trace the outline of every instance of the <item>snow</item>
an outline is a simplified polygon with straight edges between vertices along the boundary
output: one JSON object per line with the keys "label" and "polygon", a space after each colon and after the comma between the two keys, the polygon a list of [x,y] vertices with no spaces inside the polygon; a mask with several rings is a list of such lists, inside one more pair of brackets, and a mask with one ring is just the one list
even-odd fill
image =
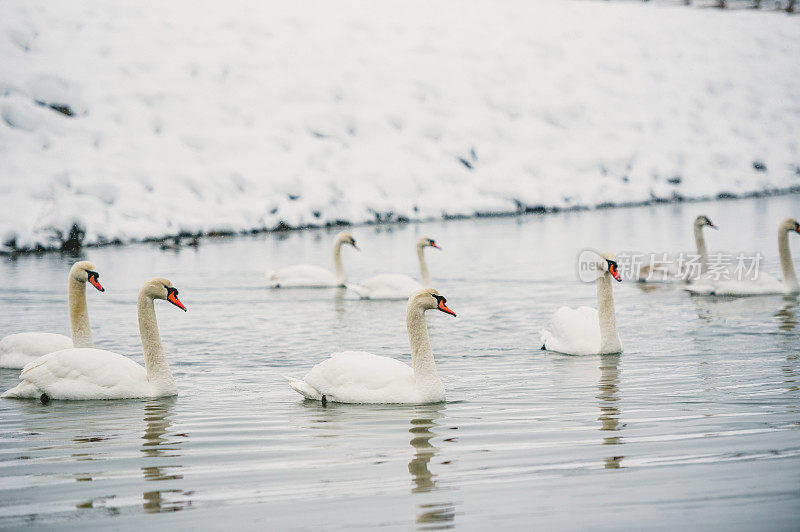
{"label": "snow", "polygon": [[683,197],[691,198],[786,189],[800,185],[800,35],[799,19],[779,13],[691,9],[635,3],[561,1],[421,1],[187,2],[5,0],[0,11],[0,249],[60,246],[58,239],[76,223],[86,231],[86,243],[134,240],[186,232],[241,231],[288,226],[517,211],[524,208],[591,206]]}

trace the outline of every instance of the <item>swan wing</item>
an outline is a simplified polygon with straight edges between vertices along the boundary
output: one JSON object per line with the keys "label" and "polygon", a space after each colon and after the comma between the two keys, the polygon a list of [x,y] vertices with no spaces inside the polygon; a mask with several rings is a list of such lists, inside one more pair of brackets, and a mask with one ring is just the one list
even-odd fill
{"label": "swan wing", "polygon": [[20,374],[21,384],[5,393],[2,397],[37,397],[45,393],[53,399],[85,400],[90,399],[112,399],[146,397],[151,395],[151,387],[148,382],[145,369],[134,361],[117,353],[91,348],[70,348],[45,355],[27,364]]}
{"label": "swan wing", "polygon": [[683,287],[684,290],[693,294],[703,295],[726,296],[748,296],[759,295],[782,294],[787,292],[787,288],[785,284],[773,276],[764,272],[760,272],[757,277],[753,277],[742,279],[723,279],[717,280],[706,276],[698,280]]}
{"label": "swan wing", "polygon": [[329,358],[313,367],[304,378],[305,383],[332,401],[347,403],[398,403],[415,402],[416,392],[414,376],[412,368],[400,361],[359,351],[346,351],[332,354]]}
{"label": "swan wing", "polygon": [[324,268],[315,265],[307,264],[302,264],[291,266],[274,271],[267,272],[267,276],[270,286],[274,288],[306,287],[310,288],[317,287],[335,287],[341,284],[332,272]]}
{"label": "swan wing", "polygon": [[73,343],[71,338],[60,334],[32,332],[9,335],[0,340],[0,367],[4,368],[21,369],[28,363],[46,354],[56,351],[71,348]]}
{"label": "swan wing", "polygon": [[576,355],[599,353],[601,341],[598,313],[596,309],[584,306],[577,309],[566,307],[559,308],[554,315],[547,330],[542,332],[543,345],[547,350]]}
{"label": "swan wing", "polygon": [[407,299],[415,292],[423,287],[419,282],[408,276],[400,274],[381,274],[367,279],[358,285],[350,287],[362,298],[367,299]]}

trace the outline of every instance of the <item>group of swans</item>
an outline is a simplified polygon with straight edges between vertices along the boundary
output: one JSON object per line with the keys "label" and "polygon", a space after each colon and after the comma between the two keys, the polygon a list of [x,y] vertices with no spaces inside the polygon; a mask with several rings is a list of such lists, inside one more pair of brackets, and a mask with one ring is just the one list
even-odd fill
{"label": "group of swans", "polygon": [[[162,298],[184,310],[177,291],[167,279],[150,279],[141,288],[138,298],[139,325],[145,360],[144,368],[122,355],[93,348],[85,300],[85,283],[89,282],[102,291],[94,265],[79,261],[69,272],[69,302],[73,339],[45,333],[24,333],[9,336],[0,341],[0,360],[5,364],[24,364],[18,385],[4,393],[2,397],[54,399],[113,399],[170,396],[177,392],[160,340],[153,301]],[[348,403],[427,403],[445,401],[445,388],[437,372],[425,318],[426,310],[436,310],[455,316],[446,299],[433,289],[414,286],[415,290],[407,300],[406,322],[412,358],[411,367],[398,360],[359,351],[338,352],[313,367],[302,379],[285,377],[292,389],[307,399]],[[542,349],[576,355],[622,353],[622,344],[617,329],[611,279],[622,281],[616,256],[604,252],[597,260],[595,271],[599,272],[596,282],[598,308],[558,308],[547,329],[541,332]],[[345,232],[336,236],[334,247],[335,274],[309,264],[286,268],[268,276],[274,287],[297,287],[344,286],[346,281],[341,263],[340,247],[345,244],[356,246],[353,236]],[[800,226],[795,219],[786,219],[779,226],[779,250],[784,279],[779,293],[800,293],[789,250],[788,232],[800,232]],[[701,229],[714,226],[706,216],[699,216],[694,223],[698,253],[704,258],[707,252]],[[412,288],[411,282],[396,282],[395,276],[378,276],[372,279],[391,279],[383,282],[369,280],[361,286]],[[423,281],[430,281],[423,255],[423,247],[438,247],[432,239],[420,238],[417,247]],[[705,277],[691,285],[696,291]],[[709,293],[719,295],[719,284]],[[58,350],[41,354],[51,347]]]}
{"label": "group of swans", "polygon": [[416,242],[416,251],[420,268],[421,282],[402,274],[381,274],[367,279],[358,285],[348,284],[342,261],[341,250],[343,245],[349,245],[359,251],[351,232],[343,231],[334,236],[333,249],[334,272],[313,264],[299,264],[265,272],[271,288],[324,288],[339,287],[351,289],[363,299],[382,299],[405,300],[421,289],[431,285],[430,275],[424,255],[424,248],[429,247],[441,249],[430,237],[420,237]]}
{"label": "group of swans", "polygon": [[6,398],[38,398],[45,402],[51,399],[73,400],[147,398],[171,396],[178,393],[161,344],[154,306],[154,299],[165,300],[186,311],[178,296],[178,291],[168,279],[154,278],[143,283],[138,295],[138,320],[145,362],[145,368],[122,355],[109,351],[93,348],[85,297],[85,283],[89,282],[102,292],[95,266],[84,260],[71,267],[69,278],[69,301],[73,340],[48,333],[24,333],[7,336],[1,342],[3,367],[16,368],[23,364],[19,384],[1,395]]}
{"label": "group of swans", "polygon": [[719,229],[703,214],[695,219],[693,226],[699,267],[696,272],[691,272],[686,266],[681,270],[674,262],[651,267],[647,266],[640,268],[638,278],[639,282],[679,282],[684,284],[680,287],[691,294],[713,296],[744,296],[786,294],[795,294],[800,292],[800,287],[794,267],[789,244],[789,233],[800,233],[800,225],[794,218],[786,218],[778,225],[778,251],[783,280],[781,281],[764,271],[738,271],[731,265],[715,265],[714,271],[710,271],[708,253],[703,231],[704,226]]}

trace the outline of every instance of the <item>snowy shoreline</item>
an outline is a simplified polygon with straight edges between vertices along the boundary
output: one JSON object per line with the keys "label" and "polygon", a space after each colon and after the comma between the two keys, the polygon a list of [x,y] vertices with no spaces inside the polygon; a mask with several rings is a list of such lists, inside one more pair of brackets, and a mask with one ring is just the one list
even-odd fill
{"label": "snowy shoreline", "polygon": [[92,248],[149,243],[175,243],[164,249],[177,249],[184,246],[197,244],[187,244],[186,239],[193,240],[207,238],[244,236],[258,234],[341,228],[353,228],[384,225],[411,224],[438,221],[447,221],[552,214],[565,212],[610,209],[620,209],[680,203],[697,203],[713,201],[739,200],[743,199],[800,194],[800,185],[785,189],[779,189],[760,191],[739,195],[721,193],[716,197],[655,199],[647,201],[618,204],[601,204],[593,206],[575,206],[566,208],[538,206],[526,206],[514,211],[476,213],[472,215],[444,215],[440,218],[383,220],[352,223],[346,222],[330,223],[323,225],[310,225],[292,227],[283,225],[273,228],[256,228],[236,232],[230,231],[210,231],[206,233],[182,233],[127,241],[95,242],[84,245],[82,241],[68,240],[58,247],[23,249],[0,249],[0,255],[22,255],[46,253],[76,253],[85,248]]}
{"label": "snowy shoreline", "polygon": [[624,3],[554,1],[493,3],[485,0],[422,2],[344,0],[334,3],[235,0],[197,5],[183,0],[153,8],[128,0],[110,5],[96,0],[57,3],[44,0],[8,0],[0,5],[0,250],[61,249],[75,226],[85,245],[161,240],[177,234],[234,234],[289,228],[548,211],[796,190],[800,183],[800,26],[794,18],[747,11],[700,10]]}

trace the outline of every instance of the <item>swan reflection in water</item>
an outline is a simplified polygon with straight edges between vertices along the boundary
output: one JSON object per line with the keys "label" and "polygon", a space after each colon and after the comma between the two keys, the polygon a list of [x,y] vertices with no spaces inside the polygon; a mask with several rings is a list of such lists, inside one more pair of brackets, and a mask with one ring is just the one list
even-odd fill
{"label": "swan reflection in water", "polygon": [[[598,387],[599,391],[597,398],[599,402],[600,415],[598,419],[601,423],[600,431],[612,433],[604,436],[602,445],[622,445],[622,437],[616,434],[623,426],[619,420],[620,412],[618,406],[619,400],[618,396],[619,390],[619,365],[620,355],[616,354],[600,355],[600,367],[601,373]],[[604,459],[606,469],[617,469],[622,468],[621,462],[624,456],[609,456]]]}
{"label": "swan reflection in water", "polygon": [[[440,421],[444,418],[445,404],[420,405],[415,408],[414,417],[411,421],[409,431],[412,436],[410,443],[414,450],[414,454],[408,465],[408,470],[412,477],[412,483],[411,494],[417,494],[428,493],[437,489],[437,475],[431,472],[429,466],[431,461],[439,452],[439,448],[429,442],[438,434],[430,430],[440,425]],[[420,530],[432,530],[454,528],[455,506],[451,501],[443,503],[426,503],[418,505],[419,512],[415,520]]]}
{"label": "swan reflection in water", "polygon": [[[144,420],[146,424],[141,451],[146,458],[146,463],[159,463],[165,458],[180,457],[180,442],[176,437],[186,438],[185,434],[168,434],[172,421],[175,397],[148,401],[144,410]],[[143,492],[143,510],[148,513],[172,512],[181,510],[191,505],[191,500],[167,500],[165,494],[180,494],[188,497],[188,492],[177,489],[166,489]],[[141,468],[145,481],[174,481],[183,479],[183,475],[179,473],[181,465],[148,465]]]}

